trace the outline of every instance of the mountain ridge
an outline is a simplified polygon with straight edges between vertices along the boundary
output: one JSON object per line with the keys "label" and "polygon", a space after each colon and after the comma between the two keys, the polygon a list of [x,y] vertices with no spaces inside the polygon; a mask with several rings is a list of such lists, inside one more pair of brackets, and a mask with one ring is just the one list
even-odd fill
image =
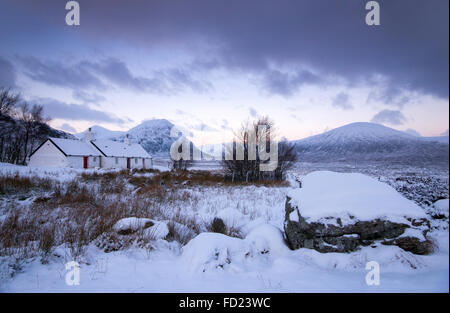
{"label": "mountain ridge", "polygon": [[[171,137],[170,134],[171,130],[175,125],[166,119],[152,119],[148,120],[144,120],[143,122],[127,131],[112,131],[97,125],[92,126],[91,129],[94,139],[106,139],[116,141],[124,141],[127,133],[129,136],[130,143],[136,143],[141,145],[146,151],[155,156],[168,157],[171,145],[178,138]],[[83,139],[88,130],[75,134],[78,139]]]}
{"label": "mountain ridge", "polygon": [[365,122],[358,122],[342,126],[317,135],[298,140],[290,141],[296,145],[295,149],[299,154],[300,161],[311,162],[352,161],[383,161],[413,163],[444,162],[448,162],[448,143],[425,137],[419,137],[378,124]]}

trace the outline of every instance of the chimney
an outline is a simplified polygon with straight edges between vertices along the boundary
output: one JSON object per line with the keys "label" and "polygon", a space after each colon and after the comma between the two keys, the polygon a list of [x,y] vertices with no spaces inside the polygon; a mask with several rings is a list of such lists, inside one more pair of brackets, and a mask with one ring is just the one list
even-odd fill
{"label": "chimney", "polygon": [[126,134],[124,141],[124,142],[126,145],[130,145],[129,136],[129,134]]}
{"label": "chimney", "polygon": [[93,135],[91,127],[87,129],[89,130],[88,131],[85,135],[85,141],[90,142],[88,141],[93,141],[94,139],[94,135]]}

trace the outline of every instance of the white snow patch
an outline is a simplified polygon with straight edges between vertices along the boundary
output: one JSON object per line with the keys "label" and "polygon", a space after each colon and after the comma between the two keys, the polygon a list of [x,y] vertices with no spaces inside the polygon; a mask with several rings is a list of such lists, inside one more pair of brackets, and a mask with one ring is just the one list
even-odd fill
{"label": "white snow patch", "polygon": [[277,227],[268,224],[264,224],[257,227],[249,233],[245,239],[236,238],[216,233],[201,233],[190,241],[187,245],[183,247],[182,259],[190,271],[198,271],[205,272],[210,270],[227,268],[235,272],[240,272],[251,262],[263,261],[269,257],[279,257],[287,254],[289,251],[284,241],[282,233]]}
{"label": "white snow patch", "polygon": [[287,254],[289,250],[286,245],[282,232],[276,227],[269,224],[264,224],[259,226],[254,229],[246,236],[245,240],[248,242],[260,253],[267,251],[271,255],[281,256]]}
{"label": "white snow patch", "polygon": [[436,201],[433,205],[433,206],[437,212],[448,217],[449,215],[449,199],[443,199]]}
{"label": "white snow patch", "polygon": [[225,225],[230,228],[231,227],[240,227],[249,221],[249,217],[245,215],[236,209],[231,208],[227,208],[218,212],[216,216],[224,221]]}
{"label": "white snow patch", "polygon": [[318,171],[308,174],[303,178],[302,188],[298,189],[292,189],[288,194],[292,198],[291,203],[298,206],[301,215],[307,219],[312,220],[317,220],[327,217],[353,216],[359,220],[388,219],[393,222],[406,222],[405,216],[417,218],[425,218],[426,216],[422,209],[413,202],[405,198],[394,189],[388,185],[363,174],[355,173],[340,173],[328,171]]}
{"label": "white snow patch", "polygon": [[292,211],[289,215],[289,220],[292,221],[299,222],[299,217],[298,212],[296,209]]}
{"label": "white snow patch", "polygon": [[[117,232],[126,230],[130,230],[133,232],[144,228],[143,232],[144,236],[153,239],[162,239],[166,237],[169,233],[168,227],[166,223],[147,218],[127,217],[129,218],[124,218],[120,220],[113,226],[113,230]],[[150,224],[154,224],[150,226]]]}
{"label": "white snow patch", "polygon": [[228,265],[232,269],[236,271],[240,271],[238,267],[235,266],[235,264],[243,263],[250,254],[250,246],[244,240],[227,236],[219,233],[208,233],[201,233],[190,241],[182,250],[182,259],[188,270],[196,272],[198,271],[203,272],[214,269],[223,268]]}
{"label": "white snow patch", "polygon": [[128,230],[136,231],[136,230],[144,228],[147,223],[154,223],[153,219],[145,218],[127,217],[129,218],[124,218],[120,220],[113,226],[113,230],[117,231]]}
{"label": "white snow patch", "polygon": [[422,241],[426,241],[426,239],[423,234],[423,231],[419,229],[415,228],[408,228],[406,229],[405,229],[404,233],[399,236],[398,238],[405,237],[413,237],[417,238]]}
{"label": "white snow patch", "polygon": [[167,224],[163,222],[153,221],[154,225],[144,230],[144,235],[149,238],[152,239],[163,239],[169,234],[169,230]]}

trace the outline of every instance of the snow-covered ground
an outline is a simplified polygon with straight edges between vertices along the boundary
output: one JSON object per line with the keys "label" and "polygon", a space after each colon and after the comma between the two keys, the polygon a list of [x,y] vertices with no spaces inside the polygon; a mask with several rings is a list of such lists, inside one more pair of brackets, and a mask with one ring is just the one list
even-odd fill
{"label": "snow-covered ground", "polygon": [[[186,186],[178,192],[187,195],[163,204],[165,210],[194,219],[201,225],[206,225],[215,217],[220,217],[228,227],[239,230],[237,238],[209,232],[205,229],[184,246],[179,242],[155,238],[149,248],[133,245],[127,248],[107,253],[92,242],[88,245],[84,254],[75,258],[80,265],[80,284],[72,286],[66,285],[66,263],[74,259],[69,248],[63,244],[53,248],[45,263],[38,256],[26,258],[15,263],[7,256],[0,256],[0,291],[5,292],[257,292],[449,292],[449,258],[448,200],[437,203],[432,209],[447,213],[447,219],[431,219],[431,231],[427,236],[433,240],[437,249],[433,254],[425,256],[414,255],[397,247],[377,244],[376,248],[366,247],[351,253],[322,253],[308,249],[291,250],[287,248],[282,236],[285,197],[292,187],[236,186]],[[0,164],[0,175],[48,177],[60,181],[70,181],[77,178],[84,170],[32,168]],[[150,219],[133,219],[122,220],[114,226],[115,231],[129,227],[143,228],[149,220],[164,231],[165,221],[157,221]],[[380,286],[366,285],[366,264],[369,260],[380,263]],[[295,185],[295,177],[302,177],[304,173],[298,172],[290,175]],[[136,172],[136,176],[152,176]],[[1,207],[0,216],[6,215]]]}

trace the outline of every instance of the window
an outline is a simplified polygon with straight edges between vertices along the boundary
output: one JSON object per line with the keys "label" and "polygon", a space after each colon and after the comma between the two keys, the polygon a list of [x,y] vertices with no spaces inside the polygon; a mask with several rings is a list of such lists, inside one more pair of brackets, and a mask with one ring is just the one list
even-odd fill
{"label": "window", "polygon": [[115,157],[115,164],[118,164],[118,159],[119,158]]}
{"label": "window", "polygon": [[138,158],[135,158],[135,164],[139,163],[138,162]]}
{"label": "window", "polygon": [[96,162],[97,160],[97,158],[95,157],[93,157],[93,162]]}

